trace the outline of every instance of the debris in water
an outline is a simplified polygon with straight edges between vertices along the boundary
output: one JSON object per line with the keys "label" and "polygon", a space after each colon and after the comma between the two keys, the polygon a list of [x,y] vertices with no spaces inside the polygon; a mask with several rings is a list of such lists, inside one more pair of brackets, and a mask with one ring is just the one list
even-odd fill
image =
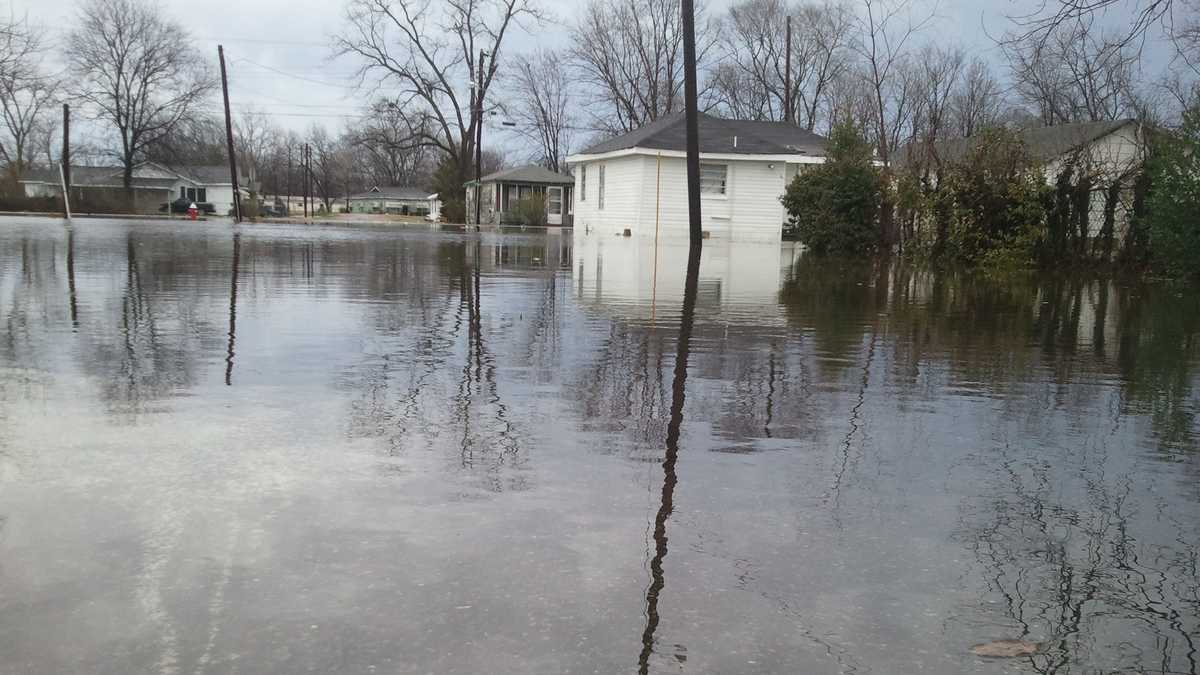
{"label": "debris in water", "polygon": [[1004,639],[976,645],[970,648],[971,653],[981,657],[1000,658],[1012,658],[1035,655],[1041,647],[1040,643],[1014,639]]}

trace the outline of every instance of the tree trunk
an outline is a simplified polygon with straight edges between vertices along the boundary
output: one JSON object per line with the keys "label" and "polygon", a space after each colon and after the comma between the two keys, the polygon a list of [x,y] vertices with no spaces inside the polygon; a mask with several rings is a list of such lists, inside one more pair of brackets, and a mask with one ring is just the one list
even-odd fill
{"label": "tree trunk", "polygon": [[1098,237],[1097,246],[1101,258],[1106,261],[1111,260],[1115,230],[1115,212],[1120,199],[1121,185],[1120,180],[1116,180],[1107,188],[1105,197],[1103,225]]}

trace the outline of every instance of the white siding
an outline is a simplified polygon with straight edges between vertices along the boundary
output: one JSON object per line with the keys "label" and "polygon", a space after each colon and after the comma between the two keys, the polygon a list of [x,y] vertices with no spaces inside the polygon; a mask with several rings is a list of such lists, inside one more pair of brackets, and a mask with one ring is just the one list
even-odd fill
{"label": "white siding", "polygon": [[1137,168],[1144,159],[1144,144],[1139,135],[1139,126],[1133,124],[1124,126],[1113,133],[1098,139],[1076,153],[1048,162],[1045,169],[1047,184],[1054,186],[1068,158],[1086,161],[1091,172],[1102,177],[1093,189],[1090,200],[1089,227],[1089,237],[1099,236],[1103,223],[1107,188],[1114,180],[1123,180],[1122,199],[1115,213],[1115,236],[1119,239],[1127,228],[1132,203],[1132,190]]}
{"label": "white siding", "polygon": [[213,205],[217,215],[222,216],[230,214],[233,209],[233,195],[232,186],[228,185],[205,185],[207,201]]}
{"label": "white siding", "polygon": [[[576,203],[576,227],[602,234],[620,233],[628,227],[634,236],[654,238],[657,219],[661,239],[687,238],[688,234],[686,163],[683,158],[636,155],[611,160],[588,162],[588,200]],[[782,226],[786,218],[780,198],[784,192],[786,167],[785,163],[750,160],[720,161],[704,159],[704,163],[723,164],[728,166],[726,195],[703,195],[701,207],[703,227],[712,238],[739,241],[778,242],[782,235]],[[599,164],[606,164],[606,203],[603,212],[598,209]],[[576,170],[577,181],[582,164]]]}
{"label": "white siding", "polygon": [[[637,232],[641,206],[639,189],[642,179],[642,163],[639,157],[626,157],[588,163],[587,195],[585,201],[575,200],[575,227],[603,234],[621,234],[626,227]],[[604,208],[600,210],[600,169],[601,165],[605,166],[604,193]],[[576,168],[576,184],[579,185],[579,173],[582,169],[582,164]]]}

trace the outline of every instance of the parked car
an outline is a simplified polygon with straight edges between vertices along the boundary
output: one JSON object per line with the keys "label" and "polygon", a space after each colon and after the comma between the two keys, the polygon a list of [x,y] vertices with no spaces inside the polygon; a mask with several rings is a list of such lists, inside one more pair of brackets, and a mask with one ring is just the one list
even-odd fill
{"label": "parked car", "polygon": [[[161,204],[158,210],[165,213],[170,207],[170,212],[174,214],[186,214],[189,208],[193,202],[184,198],[180,198],[168,203]],[[196,206],[200,213],[207,215],[211,215],[216,213],[215,207],[212,203],[206,202],[195,202]]]}

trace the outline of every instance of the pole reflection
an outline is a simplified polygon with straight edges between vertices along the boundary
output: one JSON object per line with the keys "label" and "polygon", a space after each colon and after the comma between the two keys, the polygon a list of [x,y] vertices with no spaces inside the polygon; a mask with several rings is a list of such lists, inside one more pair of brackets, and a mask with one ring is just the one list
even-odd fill
{"label": "pole reflection", "polygon": [[240,258],[240,233],[233,233],[233,246],[231,270],[230,291],[228,340],[226,360],[225,379],[226,386],[232,386],[232,379],[234,364],[236,333],[236,312]]}
{"label": "pole reflection", "polygon": [[672,397],[666,440],[666,452],[662,463],[663,477],[660,506],[656,516],[654,530],[655,554],[650,564],[652,580],[646,592],[646,624],[642,639],[642,649],[639,656],[639,673],[645,675],[649,670],[649,659],[654,650],[655,636],[660,620],[658,601],[665,586],[664,561],[668,551],[667,522],[673,511],[673,498],[677,480],[676,468],[685,399],[688,362],[697,296],[701,248],[693,245],[689,253],[673,378]]}
{"label": "pole reflection", "polygon": [[77,331],[79,326],[78,319],[77,294],[75,276],[75,233],[73,228],[68,225],[67,238],[67,259],[66,263],[67,269],[70,317],[73,329]]}

